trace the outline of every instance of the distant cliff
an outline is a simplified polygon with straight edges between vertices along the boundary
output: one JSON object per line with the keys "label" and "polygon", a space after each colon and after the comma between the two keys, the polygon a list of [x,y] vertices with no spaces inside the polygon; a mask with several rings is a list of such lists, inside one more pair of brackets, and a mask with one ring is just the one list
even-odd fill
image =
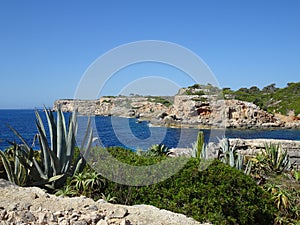
{"label": "distant cliff", "polygon": [[126,97],[122,96],[114,97],[102,97],[97,100],[59,100],[55,101],[53,109],[56,110],[59,104],[63,111],[73,111],[76,107],[78,112],[82,114],[100,115],[107,116],[134,117],[144,120],[149,120],[153,125],[172,126],[178,126],[180,125],[194,127],[215,127],[238,128],[277,128],[281,127],[290,128],[300,128],[300,117],[288,118],[284,116],[276,116],[261,109],[255,104],[243,101],[233,99],[229,100],[219,99],[218,95],[208,95],[199,91],[186,93],[186,89],[181,89],[177,95],[173,97],[141,96],[132,96]]}

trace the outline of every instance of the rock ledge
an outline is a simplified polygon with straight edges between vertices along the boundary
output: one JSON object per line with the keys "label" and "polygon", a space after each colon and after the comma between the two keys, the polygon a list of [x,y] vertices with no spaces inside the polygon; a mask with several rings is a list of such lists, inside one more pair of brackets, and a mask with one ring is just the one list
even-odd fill
{"label": "rock ledge", "polygon": [[84,225],[88,224],[105,225],[184,225],[199,225],[200,223],[181,214],[177,214],[166,210],[159,209],[153,206],[143,205],[126,206],[122,205],[112,204],[100,201],[96,202],[89,198],[83,197],[76,197],[72,198],[64,197],[59,197],[45,193],[42,189],[31,187],[26,188],[20,187],[0,178],[0,225],[5,224],[65,224]]}

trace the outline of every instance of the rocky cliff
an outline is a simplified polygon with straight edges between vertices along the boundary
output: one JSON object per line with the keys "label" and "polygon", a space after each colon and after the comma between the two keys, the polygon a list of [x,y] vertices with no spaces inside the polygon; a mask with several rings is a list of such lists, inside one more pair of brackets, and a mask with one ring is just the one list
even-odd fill
{"label": "rocky cliff", "polygon": [[102,97],[97,100],[56,100],[53,108],[55,111],[60,104],[63,111],[73,111],[76,107],[80,113],[85,114],[111,116],[134,117],[150,121],[153,125],[180,125],[204,127],[248,128],[268,128],[277,127],[300,128],[300,118],[294,117],[292,121],[285,120],[281,117],[271,114],[261,109],[256,104],[238,100],[228,100],[220,99],[216,96],[210,95],[211,96],[187,95],[182,94],[172,97],[133,97]]}
{"label": "rocky cliff", "polygon": [[112,204],[102,201],[95,202],[91,199],[84,197],[75,197],[71,198],[65,197],[57,197],[46,193],[42,190],[36,187],[29,187],[25,188],[19,187],[5,180],[0,179],[0,224],[53,224],[88,225],[88,224],[103,225],[191,225],[198,225],[200,223],[181,214],[177,214],[166,210],[159,209],[153,206],[143,205],[128,206]]}

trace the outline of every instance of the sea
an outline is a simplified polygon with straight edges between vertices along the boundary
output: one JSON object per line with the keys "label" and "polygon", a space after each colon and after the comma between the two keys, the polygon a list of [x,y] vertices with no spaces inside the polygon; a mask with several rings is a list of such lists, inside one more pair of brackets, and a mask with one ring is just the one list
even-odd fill
{"label": "sea", "polygon": [[[146,149],[155,144],[163,144],[169,148],[176,147],[191,147],[196,140],[199,129],[191,128],[170,128],[153,126],[147,121],[140,121],[134,118],[128,118],[101,116],[91,117],[94,130],[94,134],[95,145],[100,145],[105,147],[120,146],[133,150],[142,149]],[[46,125],[47,123],[46,118],[42,109],[26,109],[18,110],[0,109],[0,150],[4,150],[11,146],[13,142],[22,143],[9,127],[13,127],[25,140],[27,144],[35,149],[39,148],[38,143],[33,143],[34,137],[37,133],[35,112],[38,112]],[[296,140],[300,140],[300,129],[273,129],[265,130],[211,129],[203,129],[205,142],[215,142],[221,137],[254,139],[258,138]],[[83,138],[79,135],[76,139],[79,143]],[[66,120],[68,120],[70,113],[65,113]],[[79,124],[82,124],[86,120],[79,119]],[[45,125],[46,132],[48,132],[48,127]]]}

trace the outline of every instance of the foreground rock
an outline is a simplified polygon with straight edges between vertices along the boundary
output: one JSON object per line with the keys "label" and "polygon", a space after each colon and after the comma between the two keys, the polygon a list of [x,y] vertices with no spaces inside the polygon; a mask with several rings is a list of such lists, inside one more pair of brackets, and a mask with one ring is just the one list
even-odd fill
{"label": "foreground rock", "polygon": [[128,206],[119,205],[102,202],[96,202],[91,199],[84,197],[65,198],[53,196],[46,193],[42,190],[36,187],[24,188],[16,186],[5,180],[0,179],[0,224],[65,224],[84,225],[88,224],[105,225],[184,225],[196,225],[200,223],[183,215],[170,212],[166,210],[161,210],[153,206],[144,205]]}

